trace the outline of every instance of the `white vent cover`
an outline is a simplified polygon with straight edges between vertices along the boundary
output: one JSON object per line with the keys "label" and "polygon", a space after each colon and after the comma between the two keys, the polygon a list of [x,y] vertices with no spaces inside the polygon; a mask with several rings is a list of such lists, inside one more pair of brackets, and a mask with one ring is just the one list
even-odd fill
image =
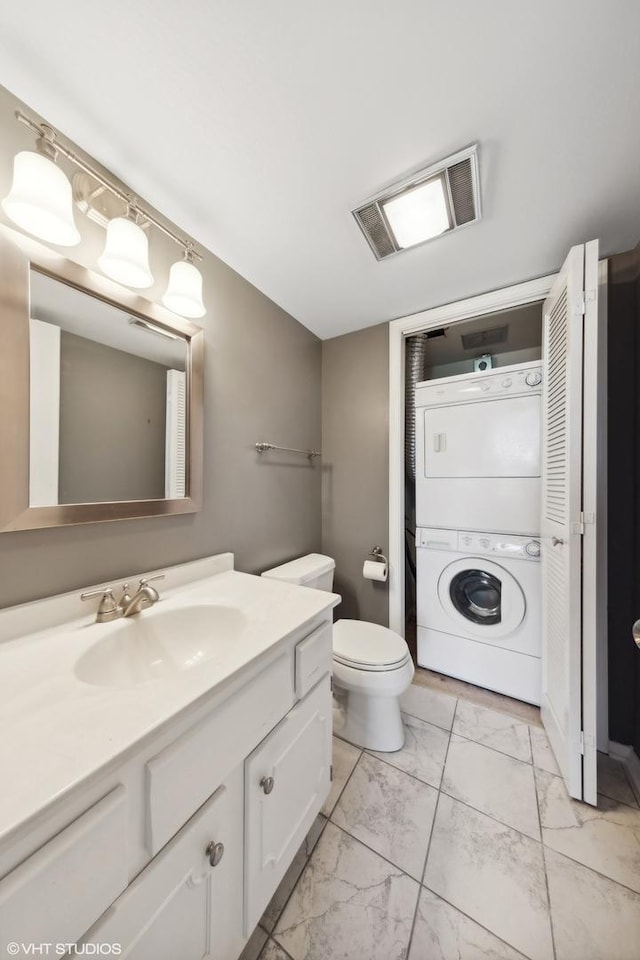
{"label": "white vent cover", "polygon": [[420,171],[409,179],[397,183],[352,211],[376,258],[381,260],[407,249],[398,243],[384,210],[384,204],[433,179],[442,178],[449,217],[450,226],[439,234],[452,231],[481,219],[477,144],[474,145]]}

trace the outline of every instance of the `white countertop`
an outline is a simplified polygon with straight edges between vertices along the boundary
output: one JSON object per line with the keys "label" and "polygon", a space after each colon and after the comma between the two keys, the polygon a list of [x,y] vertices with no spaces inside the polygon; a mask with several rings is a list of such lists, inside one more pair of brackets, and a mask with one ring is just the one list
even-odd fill
{"label": "white countertop", "polygon": [[139,617],[146,617],[190,603],[224,604],[238,609],[245,619],[235,644],[221,644],[220,655],[166,678],[160,678],[128,686],[98,686],[82,682],[73,671],[78,660],[112,625],[95,623],[96,602],[80,604],[77,592],[0,611],[0,766],[3,788],[0,792],[0,840],[56,800],[134,746],[138,741],[202,698],[224,688],[235,675],[298,628],[339,603],[337,595],[233,571],[233,556],[227,554],[163,570],[167,582],[158,584],[162,599]]}

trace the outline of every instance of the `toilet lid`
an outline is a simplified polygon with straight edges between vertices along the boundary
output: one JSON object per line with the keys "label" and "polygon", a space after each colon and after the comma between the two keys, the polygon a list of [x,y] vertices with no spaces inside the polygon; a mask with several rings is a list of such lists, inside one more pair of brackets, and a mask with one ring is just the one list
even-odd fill
{"label": "toilet lid", "polygon": [[402,637],[388,628],[377,624],[354,620],[342,619],[333,624],[333,652],[336,659],[346,664],[362,668],[377,669],[396,666],[406,659],[409,652],[406,643]]}

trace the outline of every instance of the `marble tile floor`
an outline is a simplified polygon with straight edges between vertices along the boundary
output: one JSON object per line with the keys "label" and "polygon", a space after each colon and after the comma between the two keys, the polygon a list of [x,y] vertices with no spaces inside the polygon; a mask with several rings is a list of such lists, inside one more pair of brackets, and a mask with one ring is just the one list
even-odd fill
{"label": "marble tile floor", "polygon": [[599,781],[602,794],[597,809],[569,800],[543,730],[527,712],[516,716],[447,693],[440,688],[414,683],[401,700],[407,735],[404,749],[394,754],[373,754],[334,738],[334,780],[326,804],[243,953],[242,960],[638,960],[640,956],[640,809],[621,763],[600,756]]}

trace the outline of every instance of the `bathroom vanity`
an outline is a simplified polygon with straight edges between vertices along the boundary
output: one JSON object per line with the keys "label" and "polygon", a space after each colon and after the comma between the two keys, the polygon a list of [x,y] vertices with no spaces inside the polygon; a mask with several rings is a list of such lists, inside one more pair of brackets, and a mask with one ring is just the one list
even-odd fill
{"label": "bathroom vanity", "polygon": [[98,624],[76,593],[0,611],[0,714],[3,733],[0,755],[0,951],[5,954],[11,944],[92,944],[94,955],[119,955],[136,960],[236,960],[325,800],[330,784],[332,705],[330,686],[332,614],[339,596],[234,572],[232,555],[226,554],[164,570],[166,578],[160,602],[132,619]]}

